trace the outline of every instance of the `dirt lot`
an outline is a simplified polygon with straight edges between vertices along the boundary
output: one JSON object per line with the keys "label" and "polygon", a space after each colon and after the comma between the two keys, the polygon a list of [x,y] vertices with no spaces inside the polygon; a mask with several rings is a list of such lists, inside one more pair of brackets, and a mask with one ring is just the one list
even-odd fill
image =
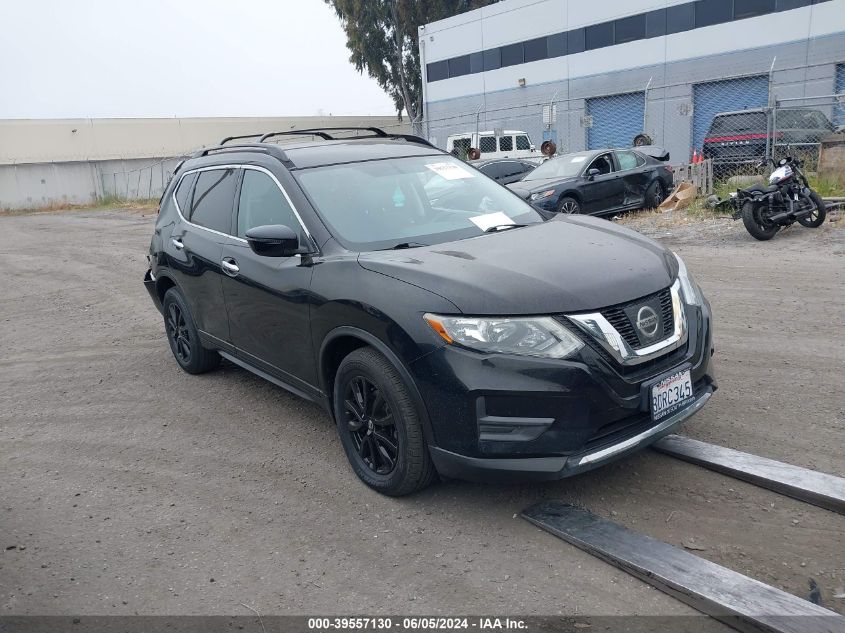
{"label": "dirt lot", "polygon": [[[486,486],[452,481],[404,500],[381,497],[357,482],[345,460],[330,419],[323,411],[229,364],[202,378],[181,373],[171,358],[160,319],[141,284],[153,218],[126,210],[55,213],[0,218],[0,261],[3,269],[0,342],[0,614],[248,614],[241,602],[268,613],[691,614],[683,604],[516,518],[519,510],[540,499],[561,498],[678,546],[693,539],[704,557],[806,598],[810,577],[818,581],[825,605],[845,613],[845,601],[832,597],[845,586],[845,522],[841,517],[650,451],[577,478],[544,485]],[[683,432],[693,437],[845,476],[845,397],[842,393],[845,361],[845,232],[838,221],[817,230],[793,228],[767,243],[754,242],[736,222],[715,220],[688,225],[646,215],[624,221],[666,242],[684,257],[713,304],[721,390]]]}

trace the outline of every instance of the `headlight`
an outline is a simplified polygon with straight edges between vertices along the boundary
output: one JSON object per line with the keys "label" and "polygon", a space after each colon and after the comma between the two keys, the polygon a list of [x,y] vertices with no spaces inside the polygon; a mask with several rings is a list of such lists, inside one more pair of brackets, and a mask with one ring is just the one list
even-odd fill
{"label": "headlight", "polygon": [[582,341],[551,317],[462,317],[425,314],[424,319],[447,343],[460,345],[482,352],[511,354],[549,358],[565,358],[583,347]]}
{"label": "headlight", "polygon": [[555,194],[555,190],[548,190],[543,192],[531,194],[529,199],[532,201],[540,199],[549,197]]}
{"label": "headlight", "polygon": [[682,294],[686,303],[690,305],[702,305],[702,296],[701,291],[697,284],[687,269],[683,261],[677,253],[673,253],[679,265],[678,273],[678,277],[681,287]]}

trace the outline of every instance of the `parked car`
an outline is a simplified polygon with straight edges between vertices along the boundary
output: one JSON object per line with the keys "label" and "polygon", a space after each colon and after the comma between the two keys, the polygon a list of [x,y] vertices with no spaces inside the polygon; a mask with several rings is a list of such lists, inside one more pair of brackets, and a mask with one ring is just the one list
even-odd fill
{"label": "parked car", "polygon": [[[528,158],[538,156],[527,132],[517,130],[491,131],[493,130],[476,133],[469,132],[447,136],[447,151],[459,158],[464,159],[468,158],[472,160],[494,158]],[[471,156],[471,149],[478,150],[478,156]]]}
{"label": "parked car", "polygon": [[602,214],[657,207],[672,188],[673,178],[671,167],[651,154],[669,157],[665,150],[650,145],[649,154],[633,149],[593,150],[562,155],[548,160],[525,176],[521,181],[507,185],[517,194],[534,205],[547,211],[568,214]]}
{"label": "parked car", "polygon": [[501,159],[493,159],[472,162],[471,165],[489,177],[504,185],[520,180],[527,174],[537,167],[537,163],[533,163],[525,160]]}
{"label": "parked car", "polygon": [[[223,144],[202,150],[180,165],[163,195],[150,246],[144,285],[161,313],[172,354],[181,369],[194,375],[214,369],[223,358],[324,407],[334,417],[342,446],[356,475],[369,486],[391,496],[421,489],[440,475],[471,479],[556,479],[591,469],[651,444],[702,408],[716,387],[712,371],[711,308],[679,256],[636,232],[588,217],[558,217],[554,221],[502,187],[422,139],[370,130],[371,135],[336,141],[327,129],[316,131],[324,140],[264,143],[272,134],[247,145]],[[423,185],[432,177],[444,181],[431,198]],[[249,384],[243,383],[241,395],[249,412]]]}
{"label": "parked car", "polygon": [[807,158],[818,155],[818,142],[836,129],[821,110],[801,108],[783,108],[773,113],[765,109],[750,109],[716,114],[703,141],[702,153],[705,159],[712,159],[715,173],[720,177],[743,165],[757,165],[766,158],[767,138],[772,130],[775,153],[797,155]]}

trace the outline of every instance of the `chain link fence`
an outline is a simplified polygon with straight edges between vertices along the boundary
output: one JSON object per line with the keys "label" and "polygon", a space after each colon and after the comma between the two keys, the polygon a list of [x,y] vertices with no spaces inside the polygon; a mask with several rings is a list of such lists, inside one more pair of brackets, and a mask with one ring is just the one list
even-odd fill
{"label": "chain link fence", "polygon": [[[430,104],[428,116],[423,125],[427,137],[447,152],[470,139],[482,158],[502,156],[501,149],[488,139],[506,130],[527,132],[539,158],[541,142],[554,141],[558,155],[585,150],[651,144],[662,146],[670,152],[670,163],[680,165],[712,160],[714,177],[718,180],[739,173],[760,173],[759,163],[765,159],[791,154],[803,157],[810,169],[815,169],[823,142],[845,123],[845,63],[787,67],[776,60],[762,61],[769,72],[741,75],[738,68],[721,68],[718,79],[711,78],[715,70],[700,61],[690,62],[680,78],[676,68],[653,69],[633,79],[625,73],[508,90]],[[471,100],[481,103],[467,108]]]}

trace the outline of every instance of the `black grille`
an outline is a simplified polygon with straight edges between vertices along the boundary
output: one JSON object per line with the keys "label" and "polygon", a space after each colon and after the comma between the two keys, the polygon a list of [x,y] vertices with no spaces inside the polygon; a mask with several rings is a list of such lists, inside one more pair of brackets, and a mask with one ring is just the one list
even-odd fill
{"label": "black grille", "polygon": [[632,349],[638,349],[642,347],[634,326],[625,311],[627,308],[648,302],[655,298],[659,301],[662,313],[663,331],[662,339],[668,337],[674,330],[674,319],[671,292],[669,288],[660,292],[622,305],[604,309],[600,312],[620,334]]}

